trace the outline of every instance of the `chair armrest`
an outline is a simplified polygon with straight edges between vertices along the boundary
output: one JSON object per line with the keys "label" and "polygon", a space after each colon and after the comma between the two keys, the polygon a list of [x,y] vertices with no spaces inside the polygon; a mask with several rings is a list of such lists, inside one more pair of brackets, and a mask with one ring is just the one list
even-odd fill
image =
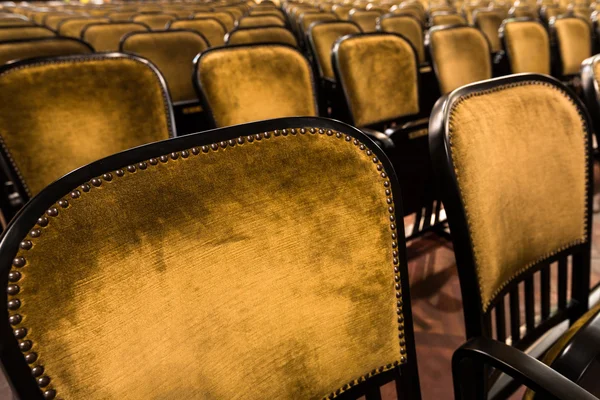
{"label": "chair armrest", "polygon": [[372,139],[378,144],[385,150],[390,150],[396,147],[393,142],[387,134],[373,129],[365,128],[360,128],[364,133]]}
{"label": "chair armrest", "polygon": [[[477,379],[483,377],[485,365],[490,366],[510,376],[518,382],[530,388],[543,398],[562,400],[598,400],[597,398],[573,382],[536,359],[519,350],[498,341],[481,337],[472,339],[455,351],[452,361],[452,366],[455,395],[455,400],[470,399],[474,392],[472,387],[478,384]],[[484,398],[479,392],[474,398]],[[467,379],[471,385],[464,384]]]}

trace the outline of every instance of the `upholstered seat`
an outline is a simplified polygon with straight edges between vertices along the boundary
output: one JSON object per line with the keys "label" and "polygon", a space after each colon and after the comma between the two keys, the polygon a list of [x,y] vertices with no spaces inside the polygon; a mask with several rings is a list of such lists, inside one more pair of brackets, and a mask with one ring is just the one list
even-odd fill
{"label": "upholstered seat", "polygon": [[354,8],[352,7],[354,6],[350,5],[337,4],[332,7],[332,12],[341,20],[348,20],[349,18],[349,12]]}
{"label": "upholstered seat", "polygon": [[49,29],[44,27],[39,26],[23,27],[18,26],[16,27],[4,27],[0,28],[0,42],[16,40],[42,38],[55,37],[56,33]]}
{"label": "upholstered seat", "polygon": [[336,15],[330,12],[329,13],[325,12],[318,12],[320,13],[311,12],[309,13],[307,12],[300,15],[299,22],[299,26],[303,34],[307,35],[310,27],[313,23],[323,21],[335,21],[338,19]]}
{"label": "upholstered seat", "polygon": [[77,38],[80,38],[82,32],[87,25],[101,23],[105,23],[110,22],[108,18],[104,17],[82,17],[77,18],[71,18],[65,19],[60,22],[57,27],[57,32],[62,36]]}
{"label": "upholstered seat", "polygon": [[551,70],[551,62],[549,38],[546,30],[542,24],[536,21],[526,18],[520,19],[510,19],[505,21],[501,26],[499,33],[509,64],[512,73],[533,73],[550,74]]}
{"label": "upholstered seat", "polygon": [[311,68],[305,57],[298,51],[288,46],[275,44],[244,45],[210,49],[202,53],[195,61],[196,66],[195,79],[197,89],[204,105],[215,127],[220,127],[273,118],[292,116],[318,116],[318,110]]}
{"label": "upholstered seat", "polygon": [[279,17],[271,15],[257,15],[255,16],[248,16],[241,18],[238,22],[236,26],[239,28],[257,27],[266,26],[278,26],[285,27],[285,21]]}
{"label": "upholstered seat", "polygon": [[223,12],[199,12],[195,13],[193,17],[194,19],[201,18],[212,18],[216,19],[220,22],[225,26],[227,32],[228,32],[234,29],[236,21],[234,16],[231,13],[222,11]]}
{"label": "upholstered seat", "polygon": [[237,28],[230,32],[226,36],[226,45],[247,44],[270,43],[279,43],[288,45],[294,47],[298,46],[296,39],[292,32],[285,28],[280,26],[258,26],[260,27],[241,28]]}
{"label": "upholstered seat", "polygon": [[203,36],[211,47],[221,46],[225,44],[224,38],[227,32],[227,28],[217,19],[213,18],[197,18],[189,20],[175,20],[170,22],[167,28],[175,30],[192,30],[197,32]]}
{"label": "upholstered seat", "polygon": [[92,24],[86,26],[81,33],[81,38],[92,46],[96,52],[118,51],[121,39],[127,34],[134,32],[146,32],[150,30],[150,28],[142,23],[130,22],[125,22],[123,23],[114,23]]}
{"label": "upholstered seat", "polygon": [[353,9],[349,14],[349,20],[356,23],[360,27],[363,32],[367,33],[376,31],[378,18],[382,15],[381,12],[374,10],[369,10]]}
{"label": "upholstered seat", "polygon": [[138,14],[137,11],[118,11],[116,12],[111,12],[107,14],[107,17],[113,22],[127,22],[131,21],[132,17],[136,16]]}
{"label": "upholstered seat", "polygon": [[12,61],[38,57],[49,57],[92,53],[93,49],[87,44],[77,39],[61,37],[52,37],[50,38],[28,39],[0,42],[0,66]]}
{"label": "upholstered seat", "polygon": [[464,16],[451,12],[436,12],[431,15],[430,20],[432,26],[457,25],[467,25],[467,22]]}
{"label": "upholstered seat", "polygon": [[176,19],[178,17],[175,15],[159,13],[149,13],[147,14],[139,14],[132,17],[131,21],[144,24],[148,26],[152,30],[162,30],[166,29],[167,24]]}
{"label": "upholstered seat", "polygon": [[381,17],[378,21],[378,25],[377,30],[380,31],[399,34],[403,36],[409,40],[415,49],[420,64],[422,64],[426,61],[425,56],[425,51],[423,39],[423,28],[419,20],[412,16],[408,15],[386,14]]}
{"label": "upholstered seat", "polygon": [[581,63],[592,55],[591,27],[588,21],[575,17],[558,17],[550,20],[550,31],[556,46],[556,53],[558,57],[557,67],[555,73],[560,79],[566,79],[579,74]]}

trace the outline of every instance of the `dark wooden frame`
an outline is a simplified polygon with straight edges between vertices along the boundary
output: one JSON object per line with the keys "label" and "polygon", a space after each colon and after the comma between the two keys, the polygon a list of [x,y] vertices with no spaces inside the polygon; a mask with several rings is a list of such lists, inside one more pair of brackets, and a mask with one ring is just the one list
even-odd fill
{"label": "dark wooden frame", "polygon": [[[582,103],[574,93],[552,77],[538,74],[517,74],[476,83],[462,87],[441,98],[434,108],[430,122],[430,150],[438,185],[442,189],[443,199],[452,233],[462,295],[467,339],[479,337],[490,338],[495,334],[499,341],[504,342],[506,338],[506,327],[505,299],[509,296],[510,326],[513,347],[521,350],[525,350],[548,331],[563,321],[568,320],[572,323],[577,320],[587,311],[590,287],[591,220],[592,210],[592,178],[593,174],[591,156],[587,161],[588,180],[586,186],[586,232],[587,242],[570,247],[555,255],[542,260],[517,276],[493,298],[489,306],[484,312],[478,282],[475,261],[464,206],[458,188],[457,178],[454,170],[448,135],[448,118],[454,104],[464,96],[494,88],[504,84],[510,84],[535,80],[562,89],[580,109],[581,114],[585,120],[589,137],[587,152],[591,155],[591,124],[589,116]],[[559,283],[558,308],[554,313],[550,313],[550,265],[556,261],[559,265]],[[536,326],[535,321],[534,287],[533,274],[541,270],[541,311],[542,319]],[[525,286],[525,335],[520,334],[521,325],[520,316],[520,296],[518,286],[522,281]],[[572,277],[571,300],[567,302],[567,259],[572,256]],[[496,330],[492,332],[492,310],[495,314]]]}
{"label": "dark wooden frame", "polygon": [[[152,158],[193,148],[269,131],[294,128],[311,127],[327,130],[332,129],[358,139],[367,146],[382,163],[389,177],[397,217],[402,215],[400,188],[393,167],[382,150],[360,131],[353,127],[337,121],[315,117],[297,117],[262,121],[228,127],[180,137],[137,147],[108,157],[75,170],[47,187],[37,195],[22,209],[11,223],[0,240],[0,286],[6,287],[13,259],[22,240],[36,223],[39,216],[74,188],[107,172],[116,170]],[[398,246],[400,275],[405,278],[401,279],[405,337],[408,362],[397,367],[368,379],[365,383],[352,388],[338,397],[344,399],[355,398],[366,394],[368,399],[380,399],[379,387],[394,379],[397,384],[397,390],[402,399],[420,399],[420,391],[413,328],[405,245],[401,241]],[[0,298],[0,359],[6,367],[7,376],[22,399],[42,399],[42,395],[21,352],[8,320],[7,296]],[[403,218],[396,218],[398,231],[403,229]]]}
{"label": "dark wooden frame", "polygon": [[196,91],[203,109],[206,113],[208,122],[212,128],[217,128],[215,118],[207,98],[206,97],[202,85],[198,76],[201,71],[201,64],[203,57],[216,51],[226,51],[239,48],[245,48],[250,50],[257,47],[283,47],[292,50],[300,55],[305,62],[308,68],[311,82],[312,94],[315,104],[315,115],[319,115],[319,105],[316,87],[312,68],[310,63],[302,53],[296,48],[288,45],[277,43],[262,43],[260,44],[250,44],[234,45],[215,47],[209,49],[197,55],[193,62],[194,62],[193,80]]}

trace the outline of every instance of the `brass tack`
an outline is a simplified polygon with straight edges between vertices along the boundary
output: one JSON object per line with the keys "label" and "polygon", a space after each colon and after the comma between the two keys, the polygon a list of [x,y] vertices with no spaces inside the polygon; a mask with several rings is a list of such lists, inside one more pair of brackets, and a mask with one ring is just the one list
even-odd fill
{"label": "brass tack", "polygon": [[250,141],[250,143],[254,141],[254,140],[253,136],[249,135],[250,136],[246,136],[248,137],[246,138],[249,143]]}
{"label": "brass tack", "polygon": [[395,282],[399,282],[400,278],[400,277],[396,275],[395,277],[394,275],[394,278]]}
{"label": "brass tack", "polygon": [[348,142],[350,142],[351,138],[351,136],[347,135],[345,137],[345,141]]}
{"label": "brass tack", "polygon": [[8,280],[11,282],[18,282],[21,278],[22,276],[20,272],[18,271],[10,271],[8,275]]}
{"label": "brass tack", "polygon": [[397,303],[397,307],[401,307],[403,306],[403,302],[400,300],[398,300]]}
{"label": "brass tack", "polygon": [[400,332],[398,336],[399,336],[400,339],[404,338],[405,335],[404,332]]}
{"label": "brass tack", "polygon": [[377,164],[377,169],[378,171],[382,171],[383,169],[382,165],[380,163],[378,166]]}
{"label": "brass tack", "polygon": [[40,237],[41,235],[41,230],[39,229],[34,229],[30,232],[30,236],[34,238]]}
{"label": "brass tack", "polygon": [[49,216],[54,217],[58,215],[58,209],[54,207],[52,207],[46,211],[46,214]]}
{"label": "brass tack", "polygon": [[138,163],[137,167],[141,170],[145,170],[147,167],[147,163],[145,162],[142,162]]}
{"label": "brass tack", "polygon": [[169,157],[166,155],[161,155],[159,158],[160,162],[165,163],[168,161]]}
{"label": "brass tack", "polygon": [[296,133],[297,133],[295,128],[291,128],[290,131],[290,132],[292,135],[296,135]]}
{"label": "brass tack", "polygon": [[226,148],[227,147],[227,143],[226,141],[222,141],[221,140],[220,145],[222,148]]}
{"label": "brass tack", "polygon": [[131,173],[132,173],[136,172],[136,168],[135,165],[131,165],[127,166],[127,171]]}
{"label": "brass tack", "polygon": [[147,161],[151,164],[149,165],[153,165],[153,166],[158,164],[158,159],[156,158],[151,158]]}
{"label": "brass tack", "polygon": [[388,211],[391,213],[394,211],[392,206],[390,206],[389,208],[388,206]]}
{"label": "brass tack", "polygon": [[273,132],[275,136],[279,136],[281,135],[280,131],[276,129],[277,130],[273,130],[275,131]]}
{"label": "brass tack", "polygon": [[26,263],[26,261],[24,257],[20,256],[19,257],[15,257],[13,260],[13,266],[18,267],[23,267]]}
{"label": "brass tack", "polygon": [[393,203],[393,199],[388,197],[386,200],[386,201],[388,204],[392,204]]}
{"label": "brass tack", "polygon": [[390,228],[391,230],[395,230],[396,228],[395,224],[390,224]]}
{"label": "brass tack", "polygon": [[400,315],[402,314],[402,309],[400,306],[399,308],[397,308],[396,312],[399,316]]}
{"label": "brass tack", "polygon": [[170,155],[171,159],[175,160],[178,159],[179,155],[177,152],[174,152],[170,153]]}
{"label": "brass tack", "polygon": [[238,144],[242,144],[244,143],[244,139],[243,137],[239,137],[237,140]]}
{"label": "brass tack", "polygon": [[353,143],[354,145],[358,145],[359,143],[360,142],[356,139],[354,139]]}
{"label": "brass tack", "polygon": [[401,363],[405,363],[406,361],[406,357],[401,357],[400,359]]}
{"label": "brass tack", "polygon": [[394,264],[398,264],[399,262],[398,258],[394,258],[393,261]]}
{"label": "brass tack", "polygon": [[393,257],[397,257],[398,255],[398,251],[396,250],[394,250],[392,254],[393,254]]}
{"label": "brass tack", "polygon": [[81,196],[81,192],[79,190],[75,190],[71,192],[70,195],[71,198],[76,199],[80,197]]}
{"label": "brass tack", "polygon": [[63,199],[62,199],[58,201],[58,205],[63,208],[67,208],[68,206],[69,205],[67,200]]}
{"label": "brass tack", "polygon": [[96,187],[97,187],[101,186],[102,182],[101,180],[97,178],[93,178],[91,181],[92,185]]}
{"label": "brass tack", "polygon": [[[22,316],[19,314],[14,314],[9,317],[9,323],[12,325],[18,325],[22,320]],[[18,339],[17,333],[15,330],[15,335]]]}
{"label": "brass tack", "polygon": [[398,319],[398,323],[400,323],[404,322],[404,318],[401,316],[399,316]]}
{"label": "brass tack", "polygon": [[49,221],[47,217],[45,216],[43,216],[39,218],[38,217],[37,224],[43,227],[47,226]]}
{"label": "brass tack", "polygon": [[283,136],[287,136],[288,134],[288,133],[287,129],[282,129],[282,130],[281,132]]}
{"label": "brass tack", "polygon": [[209,151],[209,147],[207,145],[203,145],[201,148],[204,153],[207,153]]}
{"label": "brass tack", "polygon": [[198,147],[193,147],[191,150],[192,154],[194,155],[198,155],[200,151]]}
{"label": "brass tack", "polygon": [[313,134],[316,132],[314,128],[310,128],[309,131],[312,135]]}
{"label": "brass tack", "polygon": [[373,163],[378,163],[379,161],[377,157],[373,157],[372,159]]}
{"label": "brass tack", "polygon": [[123,169],[119,169],[115,171],[115,174],[119,177],[125,176],[124,175],[124,171]]}
{"label": "brass tack", "polygon": [[325,132],[321,127],[318,131],[320,135],[321,134],[325,133]]}
{"label": "brass tack", "polygon": [[188,150],[185,150],[181,151],[181,154],[182,158],[188,158],[189,156],[189,152]]}
{"label": "brass tack", "polygon": [[32,342],[29,340],[25,340],[20,342],[19,343],[19,348],[22,352],[26,352],[32,349]]}
{"label": "brass tack", "polygon": [[104,174],[103,175],[103,179],[106,181],[112,181],[113,177],[111,173],[106,173]]}
{"label": "brass tack", "polygon": [[255,139],[259,141],[262,140],[262,136],[260,133],[255,135]]}
{"label": "brass tack", "polygon": [[365,148],[366,148],[364,144],[360,144],[359,149],[361,150],[365,150]]}
{"label": "brass tack", "polygon": [[371,150],[367,150],[366,154],[370,156],[371,155],[373,154]]}
{"label": "brass tack", "polygon": [[396,298],[400,298],[401,297],[401,293],[400,292],[396,292]]}
{"label": "brass tack", "polygon": [[44,391],[43,395],[45,399],[46,400],[52,400],[54,399],[56,395],[56,391],[54,389],[51,389]]}
{"label": "brass tack", "polygon": [[405,340],[400,340],[400,345],[403,346],[406,344]]}
{"label": "brass tack", "polygon": [[397,236],[395,233],[392,233],[391,237],[393,237],[391,238],[395,240]]}
{"label": "brass tack", "polygon": [[306,129],[305,128],[301,128],[300,131],[301,134],[305,134],[306,133]]}
{"label": "brass tack", "polygon": [[387,176],[385,172],[383,172],[379,175],[383,178],[386,178]]}
{"label": "brass tack", "polygon": [[394,271],[396,274],[399,273],[399,270],[397,266],[395,266],[394,269]]}
{"label": "brass tack", "polygon": [[[341,138],[342,134],[339,132],[337,132],[336,135],[337,138]],[[329,130],[328,133],[329,136],[331,131],[331,130]]]}
{"label": "brass tack", "polygon": [[16,310],[20,308],[21,304],[20,300],[18,299],[14,299],[9,301],[8,300],[7,306],[9,310]]}
{"label": "brass tack", "polygon": [[19,293],[20,291],[20,287],[17,285],[12,284],[7,286],[7,294],[11,295],[15,295]]}
{"label": "brass tack", "polygon": [[33,363],[37,360],[38,356],[37,353],[33,352],[32,352],[25,355],[25,360],[28,364],[32,364]]}
{"label": "brass tack", "polygon": [[32,368],[32,375],[35,377],[41,376],[44,372],[44,368],[42,365],[38,365]]}
{"label": "brass tack", "polygon": [[396,248],[397,246],[397,242],[393,241],[392,244],[392,248]]}
{"label": "brass tack", "polygon": [[235,147],[236,141],[232,139],[228,141],[228,144],[233,147],[234,145]]}
{"label": "brass tack", "polygon": [[389,187],[390,185],[389,181],[385,181],[384,184],[385,187]]}
{"label": "brass tack", "polygon": [[88,184],[86,183],[82,185],[81,184],[81,189],[85,192],[89,192],[91,188],[92,187]]}
{"label": "brass tack", "polygon": [[405,348],[401,348],[400,351],[401,354],[406,354],[406,349]]}
{"label": "brass tack", "polygon": [[266,138],[266,139],[270,138],[270,134],[269,132],[265,132],[264,134],[264,138]]}
{"label": "brass tack", "polygon": [[47,376],[46,375],[39,377],[37,380],[38,385],[41,387],[47,387],[50,382],[50,378]]}

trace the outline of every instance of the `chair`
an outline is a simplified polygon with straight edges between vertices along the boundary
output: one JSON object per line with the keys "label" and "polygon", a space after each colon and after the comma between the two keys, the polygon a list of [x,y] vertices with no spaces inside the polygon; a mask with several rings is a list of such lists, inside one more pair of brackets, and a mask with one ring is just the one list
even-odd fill
{"label": "chair", "polygon": [[526,73],[551,74],[551,66],[550,47],[548,33],[544,27],[540,22],[527,18],[507,19],[501,26],[499,33],[508,61],[511,73]]}
{"label": "chair", "polygon": [[528,6],[527,5],[523,6],[519,5],[521,6],[516,6],[512,7],[509,11],[509,17],[512,18],[528,18],[536,20],[539,19],[536,11]]}
{"label": "chair", "polygon": [[246,9],[235,6],[219,6],[213,8],[213,11],[220,12],[220,11],[227,12],[233,15],[236,21],[237,21],[243,17],[246,13]]}
{"label": "chair", "polygon": [[224,38],[227,32],[227,28],[217,19],[213,18],[196,18],[189,20],[173,20],[168,24],[167,29],[180,30],[193,30],[204,36],[211,47],[221,46],[225,44]]}
{"label": "chair", "polygon": [[138,13],[137,11],[116,11],[114,12],[108,12],[107,17],[113,22],[130,22],[133,17],[139,14]]}
{"label": "chair", "polygon": [[22,60],[0,68],[0,102],[12,106],[0,108],[0,128],[4,145],[2,173],[6,176],[3,182],[12,181],[17,197],[22,200],[13,206],[6,204],[6,197],[0,196],[2,210],[8,218],[25,202],[53,181],[74,169],[105,156],[136,146],[174,136],[176,132],[172,126],[172,109],[164,81],[157,69],[146,61],[133,56],[116,53]]}
{"label": "chair", "polygon": [[[585,109],[574,94],[553,78],[545,75],[522,74],[505,77],[460,88],[441,99],[432,114],[430,128],[430,148],[451,230],[461,286],[467,337],[472,340],[456,352],[453,360],[456,393],[475,391],[473,398],[485,398],[485,390],[498,374],[483,371],[477,352],[492,349],[499,343],[509,343],[518,350],[525,350],[557,324],[571,320],[571,329],[554,344],[546,354],[544,361],[566,377],[584,385],[582,365],[591,367],[597,389],[597,367],[590,363],[600,351],[598,333],[590,343],[589,334],[600,327],[599,306],[587,315],[590,281],[592,191],[591,126]],[[541,398],[555,398],[545,393],[549,385],[533,388]],[[502,357],[523,356],[517,351],[502,350]],[[468,354],[475,363],[462,364]],[[517,362],[516,367],[526,374],[526,368]],[[567,290],[567,281],[571,281],[571,294]],[[541,365],[530,358],[528,364]],[[576,393],[564,392],[568,399]],[[555,274],[557,278],[554,285],[551,276]]]}
{"label": "chair", "polygon": [[431,26],[437,26],[458,25],[467,25],[467,21],[463,16],[453,12],[436,12],[431,15],[430,19],[431,23],[430,22]]}
{"label": "chair", "polygon": [[295,47],[299,47],[295,37],[292,32],[285,28],[280,26],[258,26],[260,27],[241,28],[237,28],[227,34],[225,40],[227,45],[247,44],[270,43],[279,43]]}
{"label": "chair", "polygon": [[0,28],[0,42],[16,40],[29,39],[42,38],[55,37],[56,33],[49,29],[45,27],[37,26],[33,26],[29,27],[4,27]]}
{"label": "chair", "polygon": [[285,20],[285,17],[281,10],[275,8],[263,9],[258,9],[254,8],[256,9],[251,9],[248,14],[248,15],[252,16],[256,16],[269,15],[275,16]]}
{"label": "chair", "polygon": [[81,39],[91,45],[96,52],[101,52],[118,51],[122,37],[131,32],[148,32],[151,28],[141,23],[131,22],[125,22],[121,23],[111,23],[91,24],[86,26],[81,33]]}
{"label": "chair", "polygon": [[337,4],[332,7],[332,12],[336,15],[338,19],[343,20],[349,20],[349,13],[354,7],[350,5]]}
{"label": "chair", "polygon": [[491,78],[492,74],[489,44],[482,32],[475,28],[464,26],[455,26],[443,27],[434,27],[430,29],[426,40],[431,58],[438,81],[441,93],[446,94],[463,85],[474,82]]}
{"label": "chair", "polygon": [[554,52],[557,56],[557,61],[554,66],[554,71],[553,75],[564,81],[570,81],[576,88],[579,84],[573,81],[578,79],[581,65],[583,61],[592,56],[591,29],[590,23],[578,17],[556,17],[551,20],[549,26],[551,38],[554,48]]}
{"label": "chair", "polygon": [[79,15],[69,12],[52,12],[48,13],[42,13],[42,23],[40,24],[45,26],[56,31],[58,30],[58,26],[63,20],[71,18],[77,18]]}
{"label": "chair", "polygon": [[375,32],[377,28],[377,21],[381,14],[378,10],[370,10],[354,9],[350,11],[348,19],[352,22],[354,22],[360,27],[363,32],[367,33],[371,32]]}
{"label": "chair", "polygon": [[423,28],[419,20],[412,16],[408,15],[386,14],[379,18],[377,30],[384,32],[400,34],[409,40],[417,53],[419,64],[424,64],[426,60],[425,54]]}
{"label": "chair", "polygon": [[76,38],[80,38],[82,32],[87,25],[101,23],[105,23],[110,22],[108,18],[104,17],[79,17],[75,18],[70,18],[62,20],[58,25],[56,30],[60,36],[63,36]]}
{"label": "chair", "polygon": [[301,14],[299,20],[299,26],[301,30],[303,36],[307,35],[309,28],[313,23],[323,21],[336,21],[338,20],[336,15],[330,12],[321,12],[317,13],[311,12],[306,12]]}
{"label": "chair", "polygon": [[318,110],[311,68],[304,56],[295,49],[288,46],[277,44],[263,44],[259,45],[240,45],[206,50],[195,59],[195,85],[204,108],[208,113],[214,127],[222,127],[271,118],[294,116],[318,116]]}
{"label": "chair", "polygon": [[88,54],[94,51],[88,44],[77,39],[58,37],[50,37],[52,38],[28,39],[23,39],[11,41],[0,42],[0,65],[3,65],[11,61],[37,57],[50,57],[80,54]]}
{"label": "chair", "polygon": [[542,19],[542,21],[546,24],[548,24],[551,19],[567,13],[567,11],[558,5],[554,4],[550,5],[547,5],[543,6],[540,10],[540,15]]}
{"label": "chair", "polygon": [[198,12],[193,15],[193,19],[204,18],[212,18],[216,19],[220,22],[225,26],[227,33],[235,28],[236,21],[234,16],[228,12]]}
{"label": "chair", "polygon": [[502,49],[502,44],[498,32],[504,19],[502,11],[497,9],[478,9],[474,11],[473,17],[474,21],[474,26],[483,32],[489,42],[491,51],[493,53],[499,53]]}
{"label": "chair", "polygon": [[139,14],[131,18],[131,21],[138,23],[141,23],[147,26],[152,30],[162,30],[166,29],[167,24],[176,19],[178,19],[176,15],[165,14],[159,13],[150,13],[146,14]]}
{"label": "chair", "polygon": [[427,21],[427,14],[423,7],[420,3],[414,2],[404,2],[399,5],[395,5],[390,8],[390,12],[395,14],[404,15],[408,14],[413,16],[422,22],[423,27]]}
{"label": "chair", "polygon": [[5,14],[0,16],[0,27],[11,26],[32,26],[36,24],[24,16],[19,14]]}
{"label": "chair", "polygon": [[[597,143],[600,143],[600,105],[598,101],[599,97],[598,90],[600,83],[600,66],[599,62],[600,58],[596,55],[587,59],[582,63],[581,72],[581,77],[583,93],[583,97],[592,120]],[[596,151],[596,158],[598,155]]]}
{"label": "chair", "polygon": [[244,28],[266,26],[276,26],[285,27],[285,22],[280,18],[276,16],[270,15],[260,15],[256,16],[247,16],[240,19],[235,27]]}

